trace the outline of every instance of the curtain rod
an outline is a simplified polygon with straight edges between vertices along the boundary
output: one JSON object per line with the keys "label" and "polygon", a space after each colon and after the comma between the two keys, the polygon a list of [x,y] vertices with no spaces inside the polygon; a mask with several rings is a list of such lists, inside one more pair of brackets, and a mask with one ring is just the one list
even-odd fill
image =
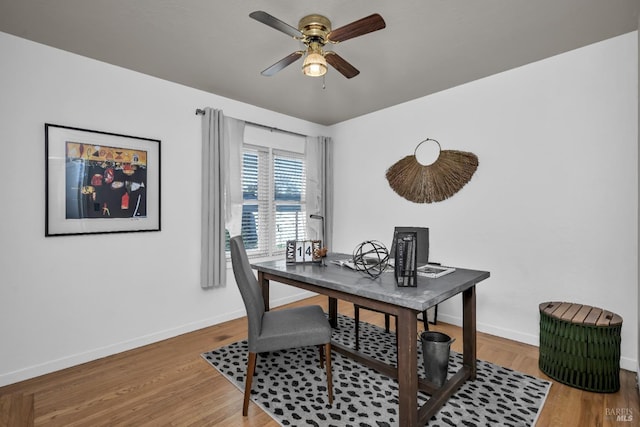
{"label": "curtain rod", "polygon": [[[248,124],[270,130],[271,131],[276,131],[280,132],[297,136],[306,137],[307,137],[307,135],[287,130],[280,129],[275,127],[265,125],[258,123],[253,122],[244,120],[245,123]],[[196,109],[195,115],[203,115],[205,114],[205,110],[203,109]]]}

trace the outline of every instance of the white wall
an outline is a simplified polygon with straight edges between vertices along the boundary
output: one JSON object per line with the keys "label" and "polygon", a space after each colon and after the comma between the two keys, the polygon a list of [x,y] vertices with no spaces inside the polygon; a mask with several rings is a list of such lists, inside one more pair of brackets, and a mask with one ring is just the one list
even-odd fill
{"label": "white wall", "polygon": [[[231,279],[228,288],[206,291],[199,288],[200,120],[194,109],[206,106],[222,108],[227,115],[311,135],[333,134],[336,145],[335,249],[349,251],[362,240],[375,238],[388,242],[394,224],[430,226],[432,260],[491,271],[492,277],[478,286],[478,329],[537,345],[539,301],[569,300],[606,307],[624,316],[622,367],[637,369],[637,217],[638,195],[637,162],[637,35],[627,35],[327,128],[136,73],[0,33],[0,144],[4,161],[1,168],[0,239],[4,247],[0,261],[0,386],[118,352],[243,315],[243,305]],[[44,122],[160,139],[162,143],[162,232],[142,233],[44,238]],[[427,137],[438,139],[445,149],[469,150],[479,155],[480,167],[469,184],[453,198],[433,205],[416,205],[399,198],[388,186],[383,172]],[[440,319],[459,323],[460,303],[442,304]],[[271,291],[276,305],[302,296],[285,287],[276,287]]]}
{"label": "white wall", "polygon": [[[638,321],[638,326],[637,330],[638,338],[637,362],[636,379],[638,386],[637,390],[640,395],[640,314],[637,319]],[[637,32],[638,38],[638,57],[636,58],[637,62],[638,70],[638,81],[640,82],[640,31]],[[640,124],[640,83],[638,85],[638,123]],[[640,279],[638,282],[638,307],[640,310]],[[640,125],[639,126],[638,141],[640,145]],[[640,266],[640,251],[638,254],[638,263]],[[640,165],[640,148],[639,150],[638,164]],[[640,15],[639,17],[638,27],[640,30]],[[638,243],[640,246],[640,232],[638,238]],[[640,215],[637,221],[640,227]],[[640,172],[638,176],[640,187]],[[640,209],[640,203],[639,206]]]}
{"label": "white wall", "polygon": [[[228,288],[204,291],[199,286],[200,256],[200,116],[195,115],[196,108],[210,106],[223,109],[227,115],[310,135],[328,134],[324,127],[116,67],[0,33],[0,143],[3,165],[0,169],[0,239],[3,248],[0,260],[0,386],[163,339],[244,315],[244,309],[230,272]],[[103,131],[160,139],[162,154],[162,232],[44,238],[44,122]],[[276,286],[272,293],[275,306],[307,294],[295,289]]]}
{"label": "white wall", "polygon": [[[389,243],[394,225],[430,226],[431,260],[446,264],[491,271],[491,278],[477,285],[477,317],[479,330],[537,345],[539,332],[538,304],[547,301],[571,301],[603,307],[623,316],[621,366],[626,369],[637,370],[638,256],[638,106],[637,33],[628,34],[333,126],[336,145],[334,236],[334,249],[349,252],[363,240],[376,239]],[[479,158],[479,168],[469,184],[449,200],[432,204],[414,204],[396,195],[385,180],[385,172],[394,162],[412,153],[418,143],[428,137],[440,141],[442,148],[474,152]],[[438,317],[447,322],[461,324],[461,302],[456,298],[441,305]]]}

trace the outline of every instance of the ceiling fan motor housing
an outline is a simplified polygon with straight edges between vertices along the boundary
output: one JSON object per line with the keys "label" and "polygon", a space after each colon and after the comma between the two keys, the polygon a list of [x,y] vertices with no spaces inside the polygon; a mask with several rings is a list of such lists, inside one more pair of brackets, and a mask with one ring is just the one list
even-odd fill
{"label": "ceiling fan motor housing", "polygon": [[331,30],[331,22],[325,16],[313,14],[303,17],[299,22],[298,28],[304,36],[306,40],[312,41],[317,41],[323,45],[327,42],[327,37]]}

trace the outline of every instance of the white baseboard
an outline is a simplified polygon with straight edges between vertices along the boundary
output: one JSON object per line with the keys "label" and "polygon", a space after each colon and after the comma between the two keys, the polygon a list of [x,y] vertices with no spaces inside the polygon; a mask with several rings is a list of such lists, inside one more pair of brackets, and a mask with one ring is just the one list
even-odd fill
{"label": "white baseboard", "polygon": [[190,332],[240,317],[245,315],[245,311],[235,311],[194,322],[177,327],[134,338],[134,339],[108,345],[43,363],[0,375],[0,387],[60,370],[130,350]]}
{"label": "white baseboard", "polygon": [[301,291],[301,292],[281,298],[277,299],[270,299],[270,307],[276,307],[305,299],[311,297],[315,296],[318,294],[307,291]]}
{"label": "white baseboard", "polygon": [[620,368],[632,372],[634,371],[634,367],[636,366],[637,360],[630,358],[622,356],[620,360]]}
{"label": "white baseboard", "polygon": [[[477,323],[477,331],[523,343],[538,346],[539,344],[539,338],[537,335],[525,334],[521,332],[488,324],[481,323]],[[442,320],[444,322],[458,326],[462,326],[462,319],[456,316],[452,316],[438,312],[438,321]]]}
{"label": "white baseboard", "polygon": [[[157,342],[200,329],[245,316],[244,310],[238,310],[187,324],[174,328],[146,335],[129,340],[61,358],[0,375],[0,387],[18,382],[109,356]],[[477,323],[477,331],[536,346],[539,346],[539,336],[528,334],[488,324]],[[277,307],[316,295],[306,290],[296,294],[270,301],[271,307]],[[638,384],[640,391],[640,361],[622,357],[620,363],[621,368],[630,371],[636,371]],[[458,326],[462,326],[462,318],[439,312],[437,320]]]}
{"label": "white baseboard", "polygon": [[[531,345],[538,347],[539,345],[539,335],[527,334],[517,331],[493,325],[481,323],[477,323],[477,331]],[[640,377],[640,365],[638,360],[622,356],[620,360],[620,368],[633,372],[635,369]],[[458,326],[462,326],[462,318],[448,315],[438,312],[438,321],[442,320],[444,322]]]}
{"label": "white baseboard", "polygon": [[[204,328],[241,317],[246,315],[245,310],[237,310],[183,325],[178,327],[156,332],[129,340],[93,349],[54,360],[20,369],[12,372],[0,374],[0,387],[22,381],[95,360],[130,350]],[[306,291],[270,301],[271,307],[276,307],[316,295]]]}

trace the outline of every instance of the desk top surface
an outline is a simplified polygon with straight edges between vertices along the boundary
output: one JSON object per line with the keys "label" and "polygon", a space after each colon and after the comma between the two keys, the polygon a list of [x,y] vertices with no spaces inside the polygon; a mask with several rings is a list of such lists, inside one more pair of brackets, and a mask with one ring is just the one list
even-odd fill
{"label": "desk top surface", "polygon": [[396,284],[393,271],[384,273],[375,279],[362,272],[352,270],[347,267],[337,265],[330,262],[332,260],[349,258],[347,254],[329,254],[326,266],[312,263],[287,264],[284,259],[251,264],[253,268],[259,271],[288,279],[297,281],[374,300],[422,311],[472,287],[490,276],[490,272],[458,268],[453,272],[435,279],[419,276],[416,287],[400,287]]}

